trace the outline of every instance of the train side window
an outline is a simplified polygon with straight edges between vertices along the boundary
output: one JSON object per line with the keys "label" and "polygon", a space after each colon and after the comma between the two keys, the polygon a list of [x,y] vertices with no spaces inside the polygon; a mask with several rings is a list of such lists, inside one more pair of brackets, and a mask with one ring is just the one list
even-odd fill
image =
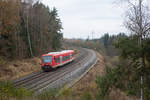
{"label": "train side window", "polygon": [[65,58],[65,62],[67,59],[67,55]]}
{"label": "train side window", "polygon": [[63,58],[63,61],[65,61],[65,55]]}
{"label": "train side window", "polygon": [[58,64],[60,61],[60,57],[58,57]]}
{"label": "train side window", "polygon": [[69,57],[68,56],[64,56],[63,59],[63,61],[65,61],[69,59]]}
{"label": "train side window", "polygon": [[65,61],[71,58],[70,57],[68,54],[66,57],[65,55],[63,61]]}
{"label": "train side window", "polygon": [[58,63],[58,57],[56,60],[57,62],[55,63]]}

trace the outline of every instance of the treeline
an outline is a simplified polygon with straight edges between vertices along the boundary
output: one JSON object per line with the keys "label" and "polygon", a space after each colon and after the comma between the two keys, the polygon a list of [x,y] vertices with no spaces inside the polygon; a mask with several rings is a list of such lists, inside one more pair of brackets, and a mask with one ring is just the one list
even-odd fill
{"label": "treeline", "polygon": [[71,39],[67,40],[67,38],[65,41],[67,45],[71,46],[74,45],[72,46],[77,46],[85,48],[93,49],[99,52],[101,52],[101,54],[105,54],[103,55],[113,57],[115,56],[119,56],[120,52],[119,54],[118,48],[117,50],[114,45],[115,45],[115,41],[116,42],[121,38],[127,37],[128,36],[124,33],[120,33],[116,35],[110,35],[109,33],[105,33],[103,36],[97,39],[89,39],[87,38],[86,40],[80,39]]}
{"label": "treeline", "polygon": [[24,0],[23,2],[20,0],[1,0],[0,3],[0,56],[6,57],[9,58],[25,58],[34,56],[38,56],[44,53],[60,48],[61,44],[61,40],[63,36],[61,32],[62,26],[61,21],[57,13],[57,12],[56,8],[50,9],[46,6],[40,2],[33,1],[29,0]]}
{"label": "treeline", "polygon": [[84,48],[93,49],[97,51],[103,53],[101,54],[105,53],[105,49],[103,44],[99,42],[101,41],[98,39],[92,40],[86,39],[88,40],[78,39],[67,39],[69,40],[65,39],[64,38],[64,43],[68,45],[69,46],[73,46],[80,47]]}
{"label": "treeline", "polygon": [[114,45],[120,38],[128,37],[127,36],[125,33],[120,33],[116,35],[110,35],[109,33],[105,33],[99,40],[99,42],[103,44],[105,49],[106,55],[112,57],[120,55],[119,54],[118,48],[117,50]]}

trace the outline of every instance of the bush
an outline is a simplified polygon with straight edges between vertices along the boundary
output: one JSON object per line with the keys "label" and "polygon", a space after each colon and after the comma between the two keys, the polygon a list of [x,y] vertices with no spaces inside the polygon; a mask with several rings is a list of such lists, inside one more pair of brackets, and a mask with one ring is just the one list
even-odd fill
{"label": "bush", "polygon": [[89,92],[85,92],[81,98],[81,100],[91,100],[92,98]]}
{"label": "bush", "polygon": [[59,92],[55,89],[51,89],[48,91],[42,92],[41,94],[37,95],[36,99],[37,97],[37,100],[56,100],[56,94]]}
{"label": "bush", "polygon": [[99,98],[104,98],[107,94],[108,96],[111,89],[112,88],[118,88],[122,90],[123,92],[124,90],[126,94],[130,96],[131,95],[137,96],[140,95],[140,80],[138,76],[139,76],[138,73],[132,72],[137,69],[133,68],[135,67],[130,67],[130,65],[129,61],[125,60],[121,60],[118,65],[115,66],[117,67],[109,68],[111,67],[106,67],[106,74],[103,76],[101,76],[97,77],[96,82],[99,90],[98,97]]}
{"label": "bush", "polygon": [[106,72],[106,75],[97,77],[96,82],[99,90],[98,97],[98,98],[102,98],[101,99],[105,97],[105,96],[109,94],[110,90],[116,83],[119,79],[119,77],[116,73],[118,72],[118,69],[114,68],[116,69],[112,69],[108,67],[106,69],[107,74]]}
{"label": "bush", "polygon": [[31,91],[26,90],[23,88],[16,89],[10,82],[0,82],[0,100],[10,100],[10,98],[13,99],[11,98],[15,98],[19,100],[25,97],[29,97],[33,95],[33,92]]}

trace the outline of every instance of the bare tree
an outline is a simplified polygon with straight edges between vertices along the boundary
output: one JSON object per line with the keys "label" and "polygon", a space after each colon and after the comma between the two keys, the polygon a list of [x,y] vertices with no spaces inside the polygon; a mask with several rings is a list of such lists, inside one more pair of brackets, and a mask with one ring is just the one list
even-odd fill
{"label": "bare tree", "polygon": [[148,35],[149,37],[150,29],[150,11],[149,6],[146,6],[146,1],[142,0],[138,0],[138,2],[137,4],[137,0],[135,0],[135,2],[132,1],[134,0],[127,0],[129,4],[129,9],[126,14],[126,19],[125,24],[126,28],[130,30],[132,33],[137,35],[143,39],[147,37]]}
{"label": "bare tree", "polygon": [[26,15],[27,19],[26,17],[27,20],[26,21],[27,25],[26,23],[27,31],[28,40],[30,52],[31,58],[33,56],[33,52],[31,42],[31,37],[29,31],[29,11],[33,4],[40,1],[41,0],[24,0],[21,2],[23,2],[27,4],[26,9],[26,13],[27,13]]}
{"label": "bare tree", "polygon": [[[126,14],[125,26],[131,33],[132,34],[136,36],[138,40],[137,39],[138,43],[139,47],[141,47],[143,49],[144,42],[148,37],[149,39],[150,31],[150,12],[149,5],[145,5],[148,3],[148,0],[124,0],[122,1],[127,1],[129,9],[128,10]],[[144,70],[146,66],[145,61],[145,53],[142,49],[141,57],[140,61],[141,73],[141,100],[143,100],[143,88],[144,90],[143,86]]]}

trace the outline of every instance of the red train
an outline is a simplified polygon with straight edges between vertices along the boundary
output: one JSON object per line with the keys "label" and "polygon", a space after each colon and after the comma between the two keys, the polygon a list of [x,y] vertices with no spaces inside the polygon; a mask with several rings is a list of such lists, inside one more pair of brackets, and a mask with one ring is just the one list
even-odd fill
{"label": "red train", "polygon": [[50,70],[59,66],[61,66],[68,63],[73,61],[74,59],[74,54],[75,54],[74,50],[63,50],[65,51],[57,52],[51,52],[47,54],[43,54],[41,58],[41,63],[42,67],[41,65],[43,71],[50,71]]}

